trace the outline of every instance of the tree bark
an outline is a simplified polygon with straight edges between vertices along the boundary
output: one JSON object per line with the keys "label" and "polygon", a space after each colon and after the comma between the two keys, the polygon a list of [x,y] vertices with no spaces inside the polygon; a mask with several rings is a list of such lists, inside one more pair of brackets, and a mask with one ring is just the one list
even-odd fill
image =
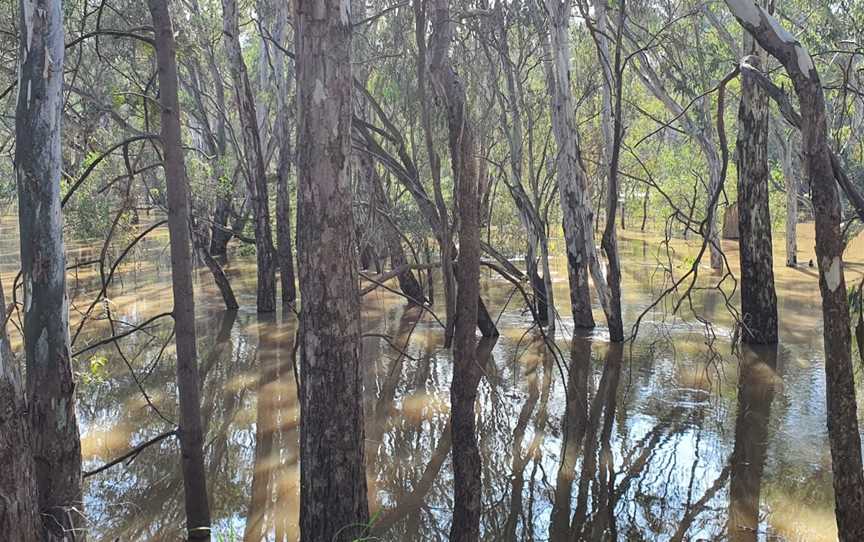
{"label": "tree bark", "polygon": [[[738,161],[738,213],[741,283],[741,317],[743,325],[742,341],[752,344],[775,344],[778,339],[777,299],[774,284],[771,227],[768,194],[769,171],[768,162],[768,108],[767,97],[747,70],[742,73],[742,90],[738,113],[737,155]],[[752,65],[760,67],[764,54],[750,35],[745,33],[744,48]]]}
{"label": "tree bark", "polygon": [[449,0],[434,0],[432,17],[433,31],[430,43],[431,54],[429,70],[440,99],[445,103],[449,138],[449,147],[458,214],[459,258],[456,270],[456,314],[453,346],[454,358],[450,393],[452,446],[454,477],[454,509],[450,532],[450,541],[478,541],[481,507],[481,463],[475,428],[475,401],[482,372],[478,363],[475,330],[478,314],[480,249],[478,178],[474,128],[468,117],[464,86],[451,64],[449,54],[453,33]]}
{"label": "tree bark", "polygon": [[200,389],[197,354],[191,249],[188,182],[186,176],[181,135],[180,112],[174,31],[166,0],[148,0],[155,36],[161,113],[161,135],[167,191],[172,281],[177,359],[176,366],[180,413],[179,427],[177,432],[181,449],[187,536],[190,540],[210,540],[210,516],[203,453],[203,432],[201,418]]}
{"label": "tree bark", "polygon": [[59,537],[83,526],[83,513],[80,440],[75,411],[74,383],[71,369],[65,270],[65,251],[60,197],[62,160],[61,139],[63,108],[64,38],[61,0],[40,0],[29,2],[21,0],[20,8],[19,89],[16,113],[16,144],[15,169],[18,192],[21,262],[24,290],[24,343],[29,417],[40,513],[49,532]]}
{"label": "tree bark", "polygon": [[[619,0],[619,18],[616,33],[614,57],[610,55],[606,13],[607,7],[604,0],[595,0],[595,12],[597,19],[597,29],[596,40],[599,58],[603,72],[601,122],[604,143],[603,150],[603,161],[607,174],[606,222],[601,243],[607,259],[608,308],[606,312],[611,342],[624,342],[624,335],[621,302],[621,272],[615,218],[618,211],[619,187],[619,176],[618,171],[621,145],[623,138],[622,99],[623,87],[622,74],[622,36],[626,2]],[[621,209],[621,226],[624,230],[624,213]]]}
{"label": "tree bark", "polygon": [[231,67],[237,107],[242,128],[242,139],[246,165],[245,169],[247,186],[247,190],[251,198],[255,229],[257,269],[257,312],[272,312],[276,309],[275,263],[273,259],[273,246],[270,222],[268,188],[266,178],[266,168],[258,125],[254,98],[240,44],[239,16],[236,0],[222,0],[223,12],[223,33],[224,43]]}
{"label": "tree bark", "polygon": [[592,311],[589,281],[589,247],[594,248],[592,229],[593,213],[587,177],[582,166],[570,79],[570,51],[569,33],[570,3],[559,0],[544,0],[549,18],[549,39],[544,41],[549,51],[550,60],[547,65],[547,86],[550,90],[552,125],[558,148],[556,163],[556,174],[560,199],[567,256],[572,316],[575,328],[588,329],[595,327]]}
{"label": "tree bark", "polygon": [[851,359],[851,337],[849,308],[842,261],[844,242],[841,226],[842,210],[828,143],[825,100],[819,76],[807,50],[770,15],[751,0],[725,0],[728,6],[738,21],[758,42],[762,47],[781,62],[792,80],[801,108],[801,129],[806,171],[811,185],[816,223],[816,250],[823,310],[823,336],[825,353],[827,420],[832,460],[835,512],[840,540],[850,542],[864,539],[864,481],[853,369]]}
{"label": "tree bark", "polygon": [[795,147],[790,141],[786,141],[783,135],[778,134],[782,156],[781,166],[784,177],[786,193],[786,218],[785,243],[786,263],[787,267],[797,267],[797,234],[798,212],[798,183],[795,168]]}
{"label": "tree bark", "polygon": [[352,104],[351,37],[350,1],[346,0],[298,0],[295,5],[298,112],[298,263],[301,298],[300,328],[301,378],[300,403],[301,410],[300,451],[301,456],[300,521],[301,540],[340,541],[360,538],[368,521],[367,490],[364,456],[363,384],[359,368],[360,311],[350,176]]}
{"label": "tree bark", "polygon": [[2,283],[0,283],[0,306],[4,320],[0,326],[0,414],[0,465],[4,465],[0,472],[0,531],[9,537],[10,542],[36,542],[41,540],[42,528],[39,513],[39,505],[30,427],[28,423],[26,398],[17,363],[10,345],[5,322],[6,306]]}
{"label": "tree bark", "polygon": [[[284,308],[293,304],[296,300],[296,291],[291,229],[291,201],[288,183],[292,159],[290,118],[291,112],[288,100],[290,79],[286,75],[285,57],[281,51],[274,51],[268,39],[264,39],[264,46],[270,58],[267,66],[272,66],[272,81],[276,97],[276,111],[274,131],[278,152],[277,175],[276,179],[277,189],[276,209],[277,261],[280,273],[281,300]],[[284,1],[274,1],[268,7],[273,10],[272,19],[272,39],[280,47],[285,47],[289,5]],[[261,20],[262,25],[271,24],[267,21]]]}

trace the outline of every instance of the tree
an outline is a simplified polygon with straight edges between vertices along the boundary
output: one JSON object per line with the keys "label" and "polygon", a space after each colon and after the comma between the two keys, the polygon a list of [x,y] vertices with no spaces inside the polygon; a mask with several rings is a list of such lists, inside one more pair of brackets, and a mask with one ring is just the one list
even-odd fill
{"label": "tree", "polygon": [[20,8],[19,89],[16,113],[16,146],[15,167],[18,195],[22,276],[24,287],[24,341],[29,417],[40,513],[49,518],[45,522],[50,534],[57,536],[82,526],[82,492],[80,440],[75,411],[74,385],[71,367],[65,268],[66,261],[60,196],[62,163],[61,140],[63,110],[64,36],[61,0],[39,0],[33,3],[22,0]]}
{"label": "tree", "polygon": [[172,282],[177,359],[176,366],[180,414],[178,433],[181,449],[187,536],[191,540],[210,540],[210,517],[203,452],[203,432],[201,420],[200,389],[197,355],[192,269],[188,184],[186,176],[181,135],[180,110],[174,29],[166,0],[147,0],[154,28],[161,112],[161,141],[164,155],[163,166],[165,173],[167,193]]}
{"label": "tree", "polygon": [[280,271],[281,298],[284,309],[296,302],[296,292],[291,225],[291,205],[288,181],[290,173],[292,157],[291,140],[291,117],[292,109],[289,104],[289,88],[290,78],[286,76],[285,56],[283,52],[286,42],[289,5],[283,1],[266,1],[258,3],[261,18],[260,25],[264,34],[262,42],[263,50],[266,55],[266,73],[269,85],[276,97],[276,108],[273,134],[278,152],[276,175],[277,192],[276,201],[276,211],[277,261]]}
{"label": "tree", "polygon": [[[768,98],[747,70],[742,75],[742,90],[738,113],[737,157],[738,163],[738,216],[741,280],[741,298],[743,330],[742,337],[744,342],[758,344],[775,344],[778,339],[777,299],[774,286],[771,225],[768,196],[769,169],[768,164]],[[745,32],[744,41],[744,50],[753,65],[758,67],[765,56],[752,37]]]}
{"label": "tree", "polygon": [[28,423],[26,398],[16,360],[11,349],[5,323],[6,305],[2,283],[0,283],[0,305],[3,309],[4,322],[0,326],[0,410],[3,414],[0,418],[0,462],[4,467],[0,472],[0,532],[6,533],[11,542],[36,542],[41,539],[42,528],[39,513],[39,505],[29,423]]}
{"label": "tree", "polygon": [[433,31],[430,42],[429,72],[435,84],[436,91],[446,107],[449,147],[459,221],[459,262],[456,271],[456,312],[453,348],[453,372],[450,389],[452,446],[454,477],[454,510],[450,533],[450,541],[478,541],[481,506],[481,467],[475,427],[475,401],[482,372],[476,358],[475,325],[478,313],[480,252],[478,178],[474,129],[469,117],[464,86],[450,62],[450,46],[453,34],[449,0],[434,0],[432,18]]}
{"label": "tree", "polygon": [[273,257],[273,246],[270,219],[268,190],[266,176],[266,166],[256,112],[254,96],[241,49],[238,7],[236,0],[223,0],[223,40],[231,68],[235,96],[242,132],[243,149],[245,162],[244,172],[246,180],[247,190],[251,197],[253,217],[255,228],[255,239],[257,266],[257,312],[273,312],[276,306],[275,263]]}
{"label": "tree", "polygon": [[300,489],[300,527],[302,540],[352,540],[361,535],[368,520],[367,490],[364,456],[363,384],[359,369],[360,312],[350,178],[352,105],[351,26],[349,3],[343,0],[299,0],[295,5],[298,124],[297,162],[298,180],[298,263],[301,298],[300,329],[300,404],[301,414],[300,447],[301,468]]}
{"label": "tree", "polygon": [[850,315],[843,266],[844,241],[841,226],[842,211],[827,134],[826,106],[819,75],[807,50],[767,12],[751,0],[726,0],[726,4],[740,24],[769,53],[780,61],[791,79],[800,104],[802,144],[806,173],[811,184],[816,225],[816,249],[823,313],[828,429],[832,460],[835,511],[840,540],[851,541],[864,539],[864,471],[862,467],[860,434],[858,429],[856,395],[851,355]]}

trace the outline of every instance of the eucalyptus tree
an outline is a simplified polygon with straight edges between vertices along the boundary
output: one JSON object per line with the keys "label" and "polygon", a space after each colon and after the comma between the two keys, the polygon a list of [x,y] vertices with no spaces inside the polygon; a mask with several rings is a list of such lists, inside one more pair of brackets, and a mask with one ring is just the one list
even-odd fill
{"label": "eucalyptus tree", "polygon": [[36,542],[42,539],[42,527],[40,515],[30,426],[28,422],[26,396],[17,361],[12,351],[5,323],[6,304],[2,283],[0,283],[0,305],[3,309],[4,321],[0,327],[0,412],[5,413],[0,419],[0,464],[5,465],[0,474],[0,532],[6,533],[12,542]]}
{"label": "eucalyptus tree", "polygon": [[[741,317],[743,325],[742,337],[745,342],[760,344],[772,344],[778,341],[777,299],[774,285],[771,224],[768,196],[769,184],[768,144],[769,137],[768,98],[749,72],[742,73],[742,87],[738,115],[737,157],[738,163],[738,216],[741,280]],[[745,32],[744,39],[744,50],[753,65],[758,67],[767,61],[767,57],[751,36]]]}
{"label": "eucalyptus tree", "polygon": [[30,425],[40,515],[50,536],[60,537],[83,527],[83,512],[80,439],[75,410],[75,388],[71,365],[68,302],[66,291],[66,260],[61,207],[61,191],[64,54],[65,50],[62,5],[60,0],[39,0],[34,3],[23,0],[20,5],[18,98],[15,119],[15,175],[17,183],[22,276],[24,288],[24,348],[26,360],[27,409]]}
{"label": "eucalyptus tree", "polygon": [[358,288],[350,173],[352,109],[351,26],[350,3],[343,0],[297,0],[294,12],[297,86],[298,258],[301,299],[300,330],[300,527],[302,540],[353,540],[361,536],[369,518],[364,453],[363,383],[360,372],[360,301]]}
{"label": "eucalyptus tree", "polygon": [[[536,40],[519,25],[524,22],[524,16],[517,7],[497,3],[492,16],[493,20],[492,30],[478,36],[490,62],[490,71],[499,65],[504,89],[498,88],[500,84],[497,75],[491,86],[500,111],[500,128],[507,142],[508,172],[502,177],[516,207],[522,225],[526,232],[525,268],[532,290],[535,312],[539,318],[538,325],[549,325],[549,334],[554,335],[556,317],[549,260],[548,217],[548,202],[543,185],[542,169],[537,162],[534,137],[540,128],[539,115],[531,111],[524,83],[530,76],[531,65],[528,61],[537,44]],[[510,33],[516,34],[512,48]]]}
{"label": "eucalyptus tree", "polygon": [[290,83],[291,79],[288,75],[286,52],[288,41],[289,6],[287,2],[262,0],[258,2],[259,24],[262,33],[263,71],[262,77],[266,77],[267,87],[275,97],[275,106],[273,134],[277,151],[276,182],[276,230],[277,244],[276,251],[277,263],[280,273],[281,300],[284,308],[293,304],[296,300],[296,294],[291,217],[291,193],[289,189],[289,180],[293,156],[291,141],[293,108],[290,103]]}
{"label": "eucalyptus tree", "polygon": [[475,128],[470,118],[464,84],[451,63],[450,52],[453,30],[449,0],[434,0],[432,4],[429,70],[438,97],[446,108],[449,150],[454,186],[455,206],[458,211],[459,263],[456,272],[456,302],[453,373],[450,387],[452,450],[454,477],[454,510],[450,533],[450,541],[475,541],[479,539],[481,504],[481,467],[475,424],[475,403],[482,372],[476,356],[477,344],[475,333],[478,311],[480,268],[479,210],[477,155]]}
{"label": "eucalyptus tree", "polygon": [[247,190],[251,197],[255,234],[257,270],[257,312],[273,312],[276,306],[275,262],[273,256],[273,246],[270,220],[266,165],[255,105],[255,98],[242,54],[238,6],[236,0],[223,0],[223,40],[231,71],[237,108],[241,127],[244,159],[243,169]]}
{"label": "eucalyptus tree", "polygon": [[752,0],[726,0],[726,4],[742,26],[764,49],[781,63],[792,81],[800,106],[800,122],[805,169],[811,185],[816,225],[816,251],[823,312],[823,337],[825,352],[827,418],[832,462],[835,509],[839,538],[844,541],[861,540],[864,536],[864,471],[862,463],[854,377],[851,355],[851,325],[843,262],[845,243],[841,228],[842,208],[836,181],[841,172],[833,161],[828,139],[827,110],[821,80],[810,53],[774,17]]}
{"label": "eucalyptus tree", "polygon": [[545,57],[546,84],[550,97],[552,128],[558,147],[556,157],[556,170],[566,249],[572,314],[575,328],[587,329],[595,327],[591,307],[589,277],[593,280],[597,296],[606,318],[613,340],[624,340],[619,311],[614,309],[608,284],[602,270],[593,235],[594,211],[591,200],[587,175],[583,163],[573,96],[570,61],[571,57],[570,34],[571,7],[569,1],[545,0],[546,23],[538,12],[534,16],[540,33]]}
{"label": "eucalyptus tree", "polygon": [[180,418],[177,432],[181,450],[187,537],[191,540],[210,540],[210,516],[203,451],[203,432],[201,416],[200,383],[197,354],[190,229],[190,204],[181,133],[179,87],[173,24],[167,0],[148,0],[154,30],[159,89],[159,102],[161,109],[160,136],[163,152],[163,166],[166,182],[170,241],[172,286],[174,301],[173,313],[177,356],[176,368]]}

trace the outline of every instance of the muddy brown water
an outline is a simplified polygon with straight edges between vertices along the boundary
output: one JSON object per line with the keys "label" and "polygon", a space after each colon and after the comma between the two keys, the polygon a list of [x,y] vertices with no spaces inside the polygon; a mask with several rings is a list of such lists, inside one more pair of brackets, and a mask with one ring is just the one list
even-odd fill
{"label": "muddy brown water", "polygon": [[[483,295],[502,332],[486,364],[476,407],[483,482],[483,540],[836,540],[830,458],[827,439],[821,316],[816,270],[806,266],[813,249],[801,252],[804,267],[787,269],[781,251],[774,252],[780,315],[780,345],[775,349],[731,349],[732,321],[722,295],[714,289],[696,290],[692,303],[674,317],[668,302],[647,313],[633,347],[615,348],[608,344],[599,307],[594,307],[598,328],[591,335],[570,341],[566,271],[556,260],[553,275],[558,310],[557,353],[549,353],[531,326],[530,317],[508,283],[484,272]],[[208,480],[215,540],[296,540],[298,536],[298,407],[292,357],[296,320],[292,315],[255,315],[253,260],[238,256],[226,267],[244,309],[227,314],[206,270],[197,271],[196,303]],[[405,352],[403,356],[376,337],[364,338],[362,366],[365,377],[366,453],[373,535],[382,540],[446,540],[452,505],[448,399],[451,359],[436,320],[380,289],[364,298],[363,332],[386,335]],[[86,470],[91,470],[171,428],[176,416],[171,323],[163,320],[141,332],[76,358],[78,414]],[[126,462],[87,479],[85,505],[93,540],[180,540],[184,519],[178,444],[169,437]],[[118,331],[171,308],[170,269],[163,230],[142,244],[83,330],[72,351],[110,334],[109,312]],[[629,326],[669,283],[662,269],[670,254],[656,237],[621,232],[625,324]],[[73,332],[97,290],[98,270],[91,266],[69,271]],[[847,281],[860,280],[864,269],[864,239],[858,239],[848,250]],[[674,273],[679,275],[696,249],[695,243],[672,243]],[[69,242],[69,264],[98,257],[100,246]],[[2,277],[9,293],[15,269],[16,245],[6,242]],[[812,247],[812,228],[802,224],[799,246]],[[733,268],[737,265],[737,245],[723,242]],[[700,287],[720,278],[703,268]],[[15,227],[4,220],[4,239]]]}

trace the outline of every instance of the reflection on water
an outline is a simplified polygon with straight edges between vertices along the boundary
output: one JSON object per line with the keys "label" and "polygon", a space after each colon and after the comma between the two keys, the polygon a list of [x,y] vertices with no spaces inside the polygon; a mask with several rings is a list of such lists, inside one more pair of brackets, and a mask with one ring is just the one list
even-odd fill
{"label": "reflection on water", "polygon": [[[502,331],[485,368],[478,395],[477,426],[483,482],[481,531],[485,540],[836,540],[825,417],[820,308],[815,270],[777,268],[782,340],[777,349],[731,351],[732,328],[722,295],[710,289],[694,293],[694,310],[714,325],[709,331],[691,314],[673,317],[666,302],[647,314],[636,345],[609,346],[603,329],[572,340],[559,334],[557,351],[550,351],[530,327],[530,316],[511,300],[508,283],[487,275],[483,294]],[[197,311],[206,453],[214,528],[221,540],[297,540],[299,483],[298,416],[293,358],[296,321],[292,314],[261,317],[248,310],[227,314],[207,273],[198,271]],[[439,540],[447,538],[452,508],[452,475],[448,396],[452,362],[436,320],[380,289],[366,298],[363,307],[366,449],[373,534],[384,540]],[[161,320],[139,333],[77,358],[79,411],[86,471],[91,469],[172,428],[176,416],[171,323]],[[94,540],[177,540],[183,532],[182,482],[176,441],[168,437],[124,463],[88,478],[86,503]],[[139,249],[78,341],[74,350],[110,334],[107,309],[119,331],[169,309],[171,303],[164,235],[156,235]],[[657,263],[669,264],[656,239],[622,234],[625,322],[632,322],[670,282]],[[74,322],[99,289],[99,273],[91,266],[70,271]],[[254,270],[240,258],[226,267],[243,307],[254,307]],[[567,275],[558,263],[553,280],[557,299],[566,299]],[[671,264],[683,266],[694,248],[678,243]],[[848,273],[861,274],[864,250],[853,248]],[[3,279],[11,284],[15,261],[10,248],[4,258]],[[86,261],[88,246],[70,244]],[[559,307],[564,329],[568,307]],[[734,244],[726,252],[736,261]]]}

